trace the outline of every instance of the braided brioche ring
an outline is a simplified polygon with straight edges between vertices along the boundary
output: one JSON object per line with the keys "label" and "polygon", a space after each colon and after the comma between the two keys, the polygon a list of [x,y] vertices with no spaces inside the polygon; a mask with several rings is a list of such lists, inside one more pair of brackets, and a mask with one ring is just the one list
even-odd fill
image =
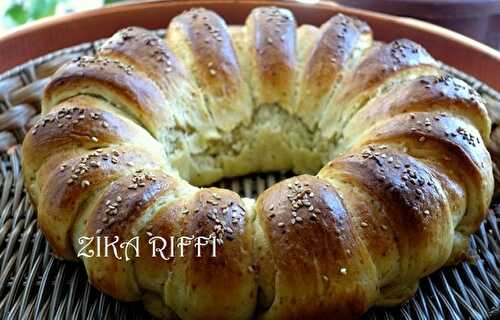
{"label": "braided brioche ring", "polygon": [[[421,277],[465,257],[468,236],[476,230],[486,214],[493,192],[492,164],[485,143],[489,138],[491,124],[480,96],[463,82],[443,74],[431,56],[420,46],[405,39],[386,44],[373,41],[370,27],[359,19],[337,14],[318,28],[306,24],[297,28],[292,12],[272,7],[255,8],[243,26],[229,26],[216,14],[203,8],[186,12],[171,20],[164,42],[148,31],[133,26],[118,32],[101,47],[96,57],[82,57],[58,70],[45,90],[42,119],[28,132],[23,145],[23,166],[27,189],[37,207],[39,224],[57,257],[71,260],[82,247],[81,236],[117,236],[124,241],[140,235],[141,256],[128,261],[109,257],[82,257],[91,283],[98,289],[123,301],[143,300],[148,310],[158,317],[189,319],[230,319],[357,318],[372,306],[397,305],[412,296]],[[221,178],[274,170],[291,170],[302,175],[275,184],[255,200],[242,198],[228,190],[192,186],[209,184]],[[196,257],[193,247],[168,262],[153,254],[147,240],[152,235],[165,237],[188,235],[217,237],[217,255]]]}

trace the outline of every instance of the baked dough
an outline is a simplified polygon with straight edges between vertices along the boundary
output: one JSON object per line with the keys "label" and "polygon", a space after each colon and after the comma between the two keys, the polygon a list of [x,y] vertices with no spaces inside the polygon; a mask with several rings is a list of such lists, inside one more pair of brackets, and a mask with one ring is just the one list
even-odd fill
{"label": "baked dough", "polygon": [[[23,167],[27,189],[37,207],[39,224],[58,258],[73,260],[82,248],[81,236],[118,236],[123,242],[139,235],[141,255],[129,261],[112,257],[82,257],[91,283],[101,291],[125,301],[143,300],[149,311],[161,318],[202,319],[251,319],[357,318],[372,306],[395,306],[414,295],[419,279],[466,256],[468,235],[476,231],[486,214],[493,192],[492,164],[485,143],[489,139],[490,121],[480,96],[466,84],[443,73],[424,48],[406,38],[388,43],[374,42],[369,25],[355,18],[337,14],[318,28],[308,25],[298,27],[290,10],[263,6],[252,11],[244,26],[228,26],[216,13],[203,9],[190,10],[172,19],[164,41],[148,31],[134,26],[120,31],[104,43],[95,57],[82,57],[60,68],[45,89],[42,118],[28,133],[23,144]],[[241,198],[232,191],[204,186],[226,177],[290,169],[300,175],[275,184],[254,200]],[[152,254],[148,238],[177,236],[217,236],[217,257],[211,257],[207,249],[197,258],[193,247],[186,249],[185,256],[164,260]]]}

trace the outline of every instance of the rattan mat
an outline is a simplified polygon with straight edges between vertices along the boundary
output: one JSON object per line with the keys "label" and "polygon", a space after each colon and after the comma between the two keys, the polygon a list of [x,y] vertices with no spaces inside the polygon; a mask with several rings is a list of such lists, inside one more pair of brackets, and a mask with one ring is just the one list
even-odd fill
{"label": "rattan mat", "polygon": [[[58,51],[21,65],[0,76],[0,316],[4,319],[150,319],[140,303],[122,303],[93,289],[89,284],[83,266],[77,263],[60,261],[54,258],[48,245],[36,223],[36,213],[24,189],[21,170],[19,146],[27,129],[37,120],[40,109],[40,97],[50,75],[62,64],[82,54],[93,54],[103,40]],[[493,204],[488,218],[477,233],[470,239],[471,259],[456,266],[444,268],[421,281],[420,287],[414,298],[398,308],[374,309],[369,311],[365,319],[499,319],[500,293],[500,237],[498,225],[500,214],[500,206]],[[247,197],[254,197],[266,188],[287,175],[283,173],[270,174],[259,174],[241,178],[221,181],[217,185],[232,189]],[[463,79],[479,91],[489,103],[500,103],[500,95],[475,79],[447,66],[442,66],[449,72]]]}

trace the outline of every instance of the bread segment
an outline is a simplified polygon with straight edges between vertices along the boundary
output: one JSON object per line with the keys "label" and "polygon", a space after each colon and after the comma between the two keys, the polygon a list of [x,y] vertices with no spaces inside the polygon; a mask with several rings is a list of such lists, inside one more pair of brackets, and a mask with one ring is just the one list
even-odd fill
{"label": "bread segment", "polygon": [[446,114],[454,115],[474,125],[480,132],[483,141],[488,142],[490,134],[491,124],[481,97],[475,91],[462,81],[446,75],[441,76],[426,76],[420,77],[390,89],[370,101],[360,110],[353,117],[348,123],[344,130],[344,148],[349,148],[351,142],[355,141],[364,132],[363,128],[368,128],[380,122],[402,113],[423,112],[431,112],[438,113],[433,118]]}
{"label": "bread segment", "polygon": [[466,247],[468,236],[476,230],[481,222],[485,218],[492,196],[494,183],[491,171],[491,158],[477,129],[472,125],[459,118],[445,114],[418,112],[420,113],[401,114],[381,123],[368,132],[360,139],[359,144],[382,143],[390,144],[417,158],[422,159],[446,175],[461,186],[465,191],[467,202],[466,210],[463,216],[454,217],[456,233],[460,233],[461,244],[457,243],[457,250],[450,259],[453,260],[458,255],[463,254]]}
{"label": "bread segment", "polygon": [[46,88],[43,100],[43,109],[46,113],[53,107],[69,98],[80,95],[88,95],[98,97],[108,102],[144,127],[155,137],[160,138],[163,126],[173,123],[172,115],[167,111],[164,96],[153,81],[131,66],[115,60],[98,56],[96,57],[81,57],[69,63],[55,73],[51,81]]}
{"label": "bread segment", "polygon": [[225,132],[230,131],[242,123],[248,123],[251,117],[252,107],[251,100],[248,88],[243,80],[239,64],[228,29],[223,19],[213,12],[202,8],[188,11],[174,18],[169,25],[166,35],[166,40],[169,46],[183,63],[202,91],[209,111],[213,116],[213,120],[218,128]]}
{"label": "bread segment", "polygon": [[437,67],[435,61],[424,48],[408,39],[400,39],[387,44],[376,45],[366,54],[362,60],[349,74],[344,77],[338,89],[323,110],[319,124],[323,137],[342,136],[344,127],[347,122],[371,99],[391,87],[395,87],[407,80],[426,75],[440,75],[441,71]]}
{"label": "bread segment", "polygon": [[256,107],[274,104],[293,114],[294,102],[294,84],[297,71],[297,64],[296,23],[291,11],[274,7],[262,7],[254,9],[248,17],[245,24],[246,42],[246,49],[244,53],[244,60],[248,65],[249,75],[248,79]]}
{"label": "bread segment", "polygon": [[[213,121],[205,103],[202,92],[189,75],[185,67],[174,54],[164,41],[150,31],[136,27],[129,27],[116,33],[102,45],[98,52],[99,56],[114,59],[133,66],[155,82],[164,95],[167,109],[165,113],[171,114],[175,121],[170,128],[166,122],[163,129],[178,127],[185,131],[193,130],[205,138],[216,134],[216,130],[213,125]],[[161,136],[162,142],[169,142],[168,136]]]}
{"label": "bread segment", "polygon": [[[265,296],[270,296],[269,305],[261,314],[261,319],[309,318],[323,318],[333,314],[344,319],[357,317],[371,304],[377,293],[377,276],[375,267],[364,244],[356,231],[352,216],[346,209],[340,196],[330,183],[312,176],[305,175],[280,182],[265,191],[258,199],[256,205],[257,221],[262,229],[263,245],[254,249],[265,252],[259,254],[260,260],[255,261],[262,276],[272,276],[272,279],[257,278]],[[275,262],[270,266],[266,260]],[[275,270],[264,270],[271,267]]]}
{"label": "bread segment", "polygon": [[322,25],[318,32],[318,37],[305,55],[304,66],[299,81],[297,91],[298,96],[297,105],[297,113],[307,123],[310,128],[314,127],[320,119],[320,109],[326,104],[344,75],[356,65],[372,44],[372,35],[371,30],[367,24],[355,18],[348,17],[341,14],[337,14]]}
{"label": "bread segment", "polygon": [[[412,157],[379,144],[369,145],[363,149],[335,160],[321,170],[318,175],[338,187],[346,203],[353,204],[351,216],[356,217],[356,229],[376,266],[380,296],[371,304],[388,305],[399,303],[409,298],[417,288],[419,278],[436,270],[446,262],[452,250],[454,228],[445,187],[434,175],[433,170]],[[423,258],[415,259],[416,255]]]}

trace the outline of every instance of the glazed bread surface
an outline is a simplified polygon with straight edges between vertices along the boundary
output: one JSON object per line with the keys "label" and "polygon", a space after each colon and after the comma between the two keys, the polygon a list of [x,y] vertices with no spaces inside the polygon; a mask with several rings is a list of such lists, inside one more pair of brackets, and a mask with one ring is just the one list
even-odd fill
{"label": "glazed bread surface", "polygon": [[[406,38],[388,43],[374,42],[370,26],[356,18],[337,14],[319,27],[298,24],[288,9],[264,7],[253,9],[243,26],[228,26],[215,12],[195,8],[172,19],[163,40],[144,28],[130,27],[119,31],[104,43],[94,57],[81,57],[59,69],[45,89],[42,119],[28,132],[22,147],[25,185],[38,210],[38,222],[57,257],[70,260],[83,259],[90,283],[103,292],[124,301],[142,300],[151,314],[164,319],[277,319],[358,318],[372,306],[394,306],[408,300],[417,290],[419,279],[444,266],[467,258],[468,236],[476,231],[487,213],[493,191],[492,163],[485,145],[489,140],[491,124],[481,97],[466,84],[443,73],[426,49]],[[275,184],[255,199],[242,198],[232,191],[206,186],[224,177],[290,169],[299,175]],[[84,244],[80,237],[115,236],[123,242],[138,236],[141,255],[128,260],[101,256],[77,257]],[[154,254],[148,241],[155,236],[166,238],[185,236],[215,237],[217,253],[214,258],[206,246],[199,258],[192,246],[185,249],[184,256],[166,260]],[[93,243],[90,249],[99,251],[101,244]]]}

